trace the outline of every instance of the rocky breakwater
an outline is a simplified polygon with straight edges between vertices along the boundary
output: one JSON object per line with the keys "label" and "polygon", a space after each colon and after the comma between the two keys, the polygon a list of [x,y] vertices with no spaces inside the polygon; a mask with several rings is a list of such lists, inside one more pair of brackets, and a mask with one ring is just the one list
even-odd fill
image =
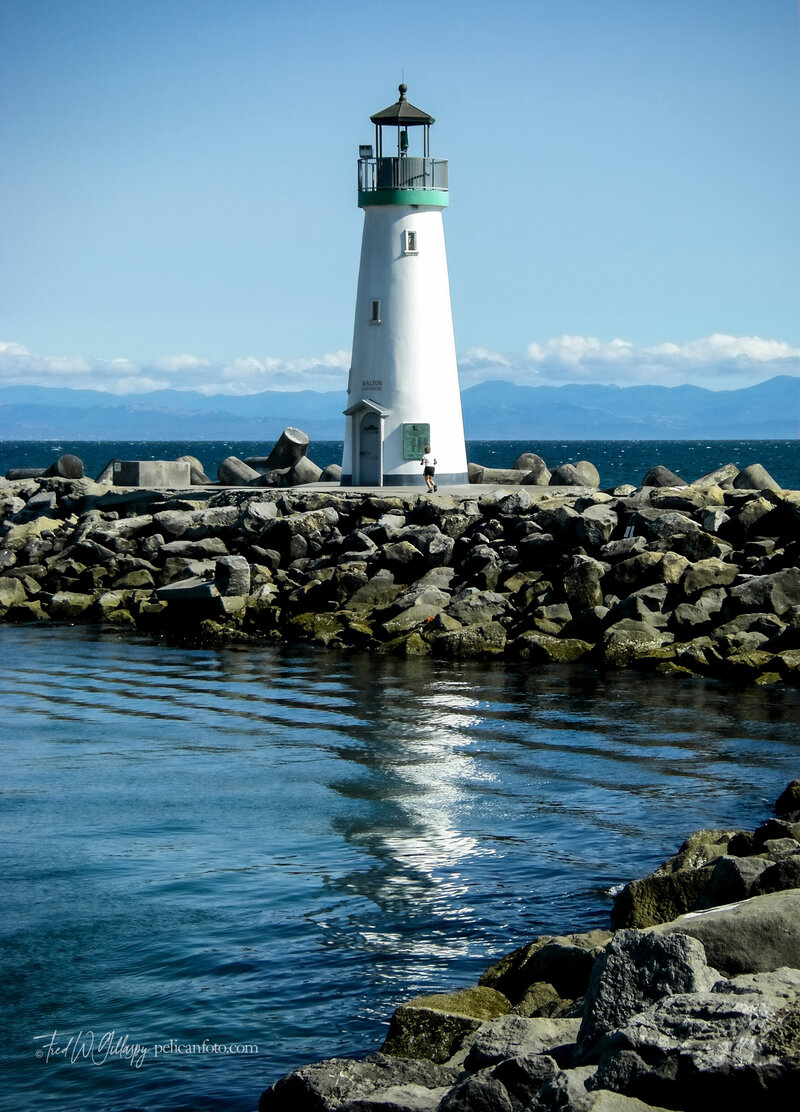
{"label": "rocky breakwater", "polygon": [[308,640],[332,647],[449,658],[516,658],[532,663],[581,661],[601,668],[630,666],[680,675],[700,674],[765,683],[796,680],[800,673],[800,492],[721,486],[731,477],[723,470],[686,487],[623,487],[609,493],[586,487],[483,488],[467,495],[372,495],[337,489],[120,490],[84,479],[40,478],[0,482],[0,616],[9,621],[99,621],[199,639]]}
{"label": "rocky breakwater", "polygon": [[[668,1109],[702,1112],[718,1107],[795,1110],[800,1090],[800,785],[797,779],[781,794],[772,817],[754,831],[700,830],[649,878],[626,887],[615,899],[611,930],[538,938],[497,961],[473,987],[410,999],[394,1012],[382,1050],[361,1059],[334,1059],[307,1066],[278,1081],[262,1094],[259,1112],[609,1112]],[[694,909],[675,918],[676,908]]]}

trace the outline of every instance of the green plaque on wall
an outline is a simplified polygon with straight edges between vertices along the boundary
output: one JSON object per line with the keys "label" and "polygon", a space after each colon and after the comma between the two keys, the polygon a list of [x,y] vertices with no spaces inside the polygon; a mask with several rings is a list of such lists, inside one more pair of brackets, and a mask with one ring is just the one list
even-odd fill
{"label": "green plaque on wall", "polygon": [[430,423],[403,423],[403,459],[407,461],[421,459],[426,445],[430,443]]}

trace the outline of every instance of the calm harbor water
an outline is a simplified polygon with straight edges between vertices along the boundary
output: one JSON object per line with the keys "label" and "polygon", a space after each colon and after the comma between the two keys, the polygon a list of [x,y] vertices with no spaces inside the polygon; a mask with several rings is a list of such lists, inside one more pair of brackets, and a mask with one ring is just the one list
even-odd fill
{"label": "calm harbor water", "polygon": [[61,1112],[253,1112],[262,1088],[293,1066],[324,1056],[362,1052],[379,1046],[391,1008],[410,995],[468,984],[491,959],[542,932],[586,929],[607,923],[611,887],[650,870],[698,826],[751,826],[763,818],[786,781],[800,774],[800,693],[790,689],[727,689],[714,683],[519,665],[457,665],[282,648],[185,649],[89,628],[0,626],[4,679],[0,696],[4,768],[0,826],[4,849],[2,896],[4,1106],[18,1111],[54,1107]]}
{"label": "calm harbor water", "polygon": [[[599,470],[601,489],[628,483],[640,485],[647,471],[656,464],[666,466],[690,482],[729,462],[735,463],[740,469],[754,463],[761,463],[785,489],[800,489],[800,439],[789,440],[685,441],[644,440],[600,441],[467,441],[468,461],[488,466],[509,468],[524,451],[533,451],[540,455],[550,467],[583,459],[593,462]],[[64,453],[73,453],[83,459],[87,475],[95,478],[111,459],[174,459],[186,453],[199,457],[211,479],[215,478],[218,465],[226,457],[232,455],[243,458],[268,454],[273,444],[260,442],[221,441],[208,442],[112,441],[69,442],[32,441],[0,441],[0,476],[13,467],[46,467]],[[321,467],[342,461],[342,441],[311,442],[308,455]]]}

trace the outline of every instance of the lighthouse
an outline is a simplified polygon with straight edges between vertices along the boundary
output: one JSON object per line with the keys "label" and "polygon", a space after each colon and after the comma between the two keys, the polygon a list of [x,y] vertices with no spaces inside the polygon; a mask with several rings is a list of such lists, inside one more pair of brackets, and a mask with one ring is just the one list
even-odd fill
{"label": "lighthouse", "polygon": [[407,85],[399,85],[399,101],[370,117],[375,127],[375,143],[358,148],[358,205],[365,211],[357,291],[341,485],[420,486],[424,484],[420,460],[427,444],[437,459],[436,479],[438,484],[467,483],[468,476],[442,215],[449,202],[447,161],[430,157],[430,130],[435,118],[407,102]]}

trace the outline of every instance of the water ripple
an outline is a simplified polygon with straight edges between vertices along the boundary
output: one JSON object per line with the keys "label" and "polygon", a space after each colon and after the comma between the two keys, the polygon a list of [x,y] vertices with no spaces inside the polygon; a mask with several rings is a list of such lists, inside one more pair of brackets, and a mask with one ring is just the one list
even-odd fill
{"label": "water ripple", "polygon": [[[4,759],[0,822],[4,845],[4,1045],[17,1077],[6,1098],[22,1107],[47,1101],[69,1112],[204,1108],[246,1112],[269,1081],[301,1061],[377,1046],[392,1006],[412,992],[437,991],[471,980],[495,956],[542,932],[589,928],[606,922],[610,887],[654,867],[697,825],[752,825],[798,768],[798,693],[769,689],[731,693],[710,682],[677,683],[636,675],[598,676],[587,671],[348,657],[278,647],[187,650],[93,629],[0,627],[5,680],[0,697]],[[259,1055],[161,1058],[136,1071],[121,1063],[37,1062],[31,1038],[50,1029],[75,1030],[121,1031],[150,1046],[167,1038],[259,1043]]]}

